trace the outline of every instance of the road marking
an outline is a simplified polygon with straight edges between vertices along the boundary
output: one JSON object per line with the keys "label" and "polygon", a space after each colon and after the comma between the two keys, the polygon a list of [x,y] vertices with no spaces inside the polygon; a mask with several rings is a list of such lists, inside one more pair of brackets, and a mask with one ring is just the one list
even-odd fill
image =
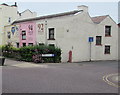
{"label": "road marking", "polygon": [[103,81],[104,81],[108,84],[112,86],[117,87],[117,88],[120,87],[120,86],[110,81],[109,81],[108,77],[115,75],[119,75],[116,73],[115,74],[111,74],[103,76]]}

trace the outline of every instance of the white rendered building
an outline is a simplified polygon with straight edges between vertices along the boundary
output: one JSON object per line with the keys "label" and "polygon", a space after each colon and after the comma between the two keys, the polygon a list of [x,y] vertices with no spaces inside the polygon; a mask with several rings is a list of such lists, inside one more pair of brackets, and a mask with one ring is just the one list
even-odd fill
{"label": "white rendered building", "polygon": [[15,25],[23,22],[25,23],[32,22],[36,23],[36,44],[45,44],[53,46],[53,45],[57,47],[61,48],[62,52],[62,56],[61,54],[62,60],[60,61],[65,62],[78,62],[82,61],[99,60],[117,60],[118,58],[118,27],[117,25],[109,15],[94,17],[90,17],[89,13],[88,12],[88,7],[83,5],[82,6],[78,6],[78,9],[70,12],[60,13],[61,14],[56,14],[45,16],[38,17],[29,19],[19,20],[14,22],[13,25]]}

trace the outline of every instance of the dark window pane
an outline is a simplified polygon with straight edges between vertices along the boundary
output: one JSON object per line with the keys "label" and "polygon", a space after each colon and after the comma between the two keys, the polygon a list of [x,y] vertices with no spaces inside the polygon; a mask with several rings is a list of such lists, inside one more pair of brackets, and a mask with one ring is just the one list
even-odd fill
{"label": "dark window pane", "polygon": [[105,36],[111,36],[111,26],[105,26]]}
{"label": "dark window pane", "polygon": [[102,36],[96,36],[96,45],[101,45],[102,40]]}
{"label": "dark window pane", "polygon": [[105,48],[105,54],[110,54],[110,46],[106,45]]}
{"label": "dark window pane", "polygon": [[22,31],[22,40],[26,40],[26,31]]}
{"label": "dark window pane", "polygon": [[11,37],[11,36],[10,32],[7,32],[8,39],[12,38]]}
{"label": "dark window pane", "polygon": [[52,44],[49,44],[49,46],[54,47],[56,45]]}
{"label": "dark window pane", "polygon": [[23,43],[23,47],[26,46],[26,43]]}
{"label": "dark window pane", "polygon": [[49,39],[54,39],[54,28],[49,28]]}
{"label": "dark window pane", "polygon": [[17,47],[18,49],[19,47],[19,43],[16,43]]}
{"label": "dark window pane", "polygon": [[33,46],[33,43],[30,43],[27,45],[32,46]]}
{"label": "dark window pane", "polygon": [[40,46],[43,46],[45,44],[43,43],[39,43]]}

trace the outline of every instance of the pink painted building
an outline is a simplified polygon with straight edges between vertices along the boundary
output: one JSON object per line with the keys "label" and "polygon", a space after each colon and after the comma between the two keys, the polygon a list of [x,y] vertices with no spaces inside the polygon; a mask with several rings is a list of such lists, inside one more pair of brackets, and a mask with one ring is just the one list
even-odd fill
{"label": "pink painted building", "polygon": [[36,27],[35,29],[36,25],[35,22],[21,22],[23,23],[19,23],[19,27],[20,33],[19,40],[20,38],[19,45],[20,47],[25,46],[31,45],[35,45],[36,43]]}

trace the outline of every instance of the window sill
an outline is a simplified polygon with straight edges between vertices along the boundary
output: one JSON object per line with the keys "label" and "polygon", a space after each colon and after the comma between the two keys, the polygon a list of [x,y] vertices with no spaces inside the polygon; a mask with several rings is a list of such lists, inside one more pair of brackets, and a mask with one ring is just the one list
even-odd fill
{"label": "window sill", "polygon": [[54,39],[47,39],[50,40],[56,40]]}
{"label": "window sill", "polygon": [[106,55],[110,55],[110,53],[103,53]]}
{"label": "window sill", "polygon": [[104,36],[107,37],[113,37],[110,35],[108,36]]}
{"label": "window sill", "polygon": [[97,45],[96,43],[96,46],[102,46],[102,44]]}

